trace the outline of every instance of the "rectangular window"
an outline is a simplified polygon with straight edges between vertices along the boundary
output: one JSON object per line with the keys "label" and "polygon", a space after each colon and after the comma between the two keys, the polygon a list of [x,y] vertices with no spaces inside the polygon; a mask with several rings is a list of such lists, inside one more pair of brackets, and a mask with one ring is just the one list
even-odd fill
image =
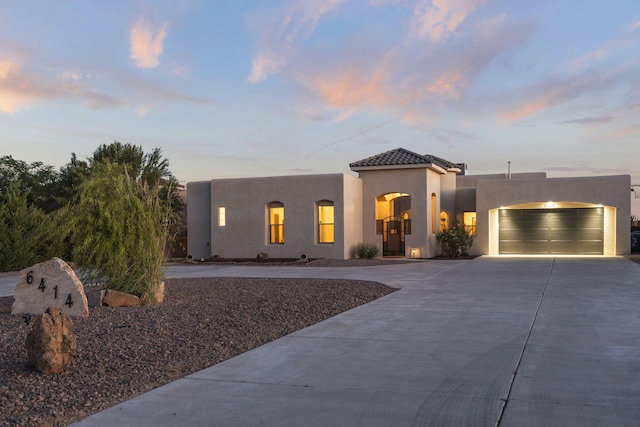
{"label": "rectangular window", "polygon": [[476,233],[476,212],[464,212],[463,217],[463,222],[466,229],[471,235],[475,235]]}
{"label": "rectangular window", "polygon": [[224,227],[226,224],[226,208],[222,206],[220,207],[218,207],[218,226],[220,227]]}
{"label": "rectangular window", "polygon": [[278,207],[269,207],[270,235],[270,244],[284,244],[284,209],[283,205]]}
{"label": "rectangular window", "polygon": [[334,243],[334,206],[324,205],[320,205],[318,208],[318,243]]}

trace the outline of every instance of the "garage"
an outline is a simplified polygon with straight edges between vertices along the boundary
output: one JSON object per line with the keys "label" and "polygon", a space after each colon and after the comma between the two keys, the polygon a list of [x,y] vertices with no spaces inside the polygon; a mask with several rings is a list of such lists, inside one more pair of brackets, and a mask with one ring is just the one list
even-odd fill
{"label": "garage", "polygon": [[499,254],[547,254],[602,255],[604,247],[604,208],[600,207],[590,208],[532,209],[499,209]]}

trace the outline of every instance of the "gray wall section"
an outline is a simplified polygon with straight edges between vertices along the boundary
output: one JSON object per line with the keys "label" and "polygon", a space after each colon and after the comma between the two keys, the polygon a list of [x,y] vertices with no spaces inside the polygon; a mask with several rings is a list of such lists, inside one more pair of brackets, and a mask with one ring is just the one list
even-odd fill
{"label": "gray wall section", "polygon": [[188,234],[187,241],[187,255],[191,256],[195,259],[208,259],[211,255],[210,250],[211,228],[211,188],[210,181],[201,181],[187,183],[187,198],[188,202],[187,211],[187,230]]}

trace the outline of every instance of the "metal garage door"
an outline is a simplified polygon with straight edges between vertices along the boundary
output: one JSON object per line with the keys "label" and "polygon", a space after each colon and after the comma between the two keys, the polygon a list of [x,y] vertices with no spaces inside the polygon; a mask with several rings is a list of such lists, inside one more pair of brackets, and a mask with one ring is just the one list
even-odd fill
{"label": "metal garage door", "polygon": [[500,209],[499,214],[499,254],[566,254],[603,255],[603,244],[604,208],[598,208],[552,209]]}

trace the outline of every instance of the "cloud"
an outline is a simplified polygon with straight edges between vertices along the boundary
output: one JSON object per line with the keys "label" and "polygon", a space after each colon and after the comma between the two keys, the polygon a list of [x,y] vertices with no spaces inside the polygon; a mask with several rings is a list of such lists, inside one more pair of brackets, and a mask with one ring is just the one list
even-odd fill
{"label": "cloud", "polygon": [[39,67],[37,72],[26,70],[20,63],[5,59],[0,61],[0,113],[14,113],[36,104],[49,101],[68,100],[80,101],[85,109],[95,110],[124,107],[145,115],[152,107],[162,103],[180,102],[203,105],[211,105],[208,99],[183,93],[164,86],[155,85],[149,81],[115,73],[109,74],[109,79],[99,76],[94,76],[75,70],[58,71],[54,70],[44,71],[49,67]]}
{"label": "cloud", "polygon": [[592,64],[600,61],[604,58],[609,55],[610,50],[607,48],[598,48],[594,50],[589,52],[588,52],[580,57],[573,61],[573,66],[577,69],[587,68],[586,67]]}
{"label": "cloud", "polygon": [[75,70],[65,70],[63,71],[58,73],[57,75],[59,79],[66,80],[80,81],[84,78],[82,74],[82,73],[79,72]]}
{"label": "cloud", "polygon": [[358,71],[353,70],[340,75],[322,76],[315,79],[311,85],[330,106],[341,108],[349,108],[367,106],[372,106],[381,107],[387,105],[390,101],[390,97],[386,92],[387,83],[384,81],[384,77],[380,75],[364,76]]}
{"label": "cloud", "polygon": [[0,60],[0,79],[4,80],[8,79],[10,74],[13,74],[20,70],[21,66],[17,63],[9,60]]}
{"label": "cloud", "polygon": [[338,109],[349,109],[350,114],[366,108],[373,113],[390,114],[416,126],[431,127],[450,110],[473,109],[469,105],[483,103],[472,92],[474,82],[485,73],[496,59],[520,45],[528,36],[531,27],[511,21],[505,16],[499,15],[470,25],[466,36],[459,42],[453,39],[427,48],[408,33],[395,40],[369,41],[363,42],[359,40],[349,41],[328,51],[308,49],[296,55],[295,66],[291,65],[283,69],[283,74],[311,89],[325,105]]}
{"label": "cloud", "polygon": [[318,22],[322,16],[330,12],[347,0],[297,0],[290,3],[282,13],[283,17],[274,25],[263,26],[263,19],[258,19],[261,30],[261,46],[258,53],[252,58],[252,69],[246,81],[253,84],[266,80],[272,75],[278,73],[292,55],[297,51],[299,44],[312,34]]}
{"label": "cloud", "polygon": [[261,53],[252,59],[252,71],[248,78],[248,82],[254,84],[265,80],[272,74],[279,72],[279,59],[277,54],[271,53]]}
{"label": "cloud", "polygon": [[613,75],[616,73],[608,72],[591,72],[576,76],[562,77],[543,81],[530,87],[525,90],[524,96],[526,100],[520,104],[506,110],[500,113],[500,119],[508,121],[515,121],[534,116],[540,112],[569,102],[592,93],[596,93],[611,86],[614,82]]}
{"label": "cloud", "polygon": [[461,23],[466,19],[467,15],[484,2],[484,0],[429,0],[418,2],[414,8],[413,13],[412,26],[418,38],[422,40],[427,39],[431,42],[438,43],[444,40],[457,30]]}
{"label": "cloud", "polygon": [[150,24],[141,18],[132,28],[130,32],[130,55],[137,67],[144,68],[156,68],[159,64],[159,58],[163,51],[163,43],[167,33],[168,23],[163,24],[155,34]]}
{"label": "cloud", "polygon": [[615,136],[618,137],[622,138],[631,136],[635,136],[636,137],[640,135],[640,125],[636,125],[632,126],[629,126],[622,129],[616,132]]}
{"label": "cloud", "polygon": [[570,124],[585,125],[594,124],[609,123],[615,120],[617,118],[614,116],[597,116],[595,117],[588,117],[558,122],[560,124]]}
{"label": "cloud", "polygon": [[20,89],[28,85],[28,81],[20,75],[21,65],[15,62],[8,60],[0,60],[0,111],[7,113],[12,113],[26,105],[28,96]]}
{"label": "cloud", "polygon": [[427,86],[427,90],[430,92],[448,97],[455,98],[459,97],[460,94],[464,85],[464,80],[463,71],[459,69],[457,70],[453,69],[446,72],[439,76]]}

